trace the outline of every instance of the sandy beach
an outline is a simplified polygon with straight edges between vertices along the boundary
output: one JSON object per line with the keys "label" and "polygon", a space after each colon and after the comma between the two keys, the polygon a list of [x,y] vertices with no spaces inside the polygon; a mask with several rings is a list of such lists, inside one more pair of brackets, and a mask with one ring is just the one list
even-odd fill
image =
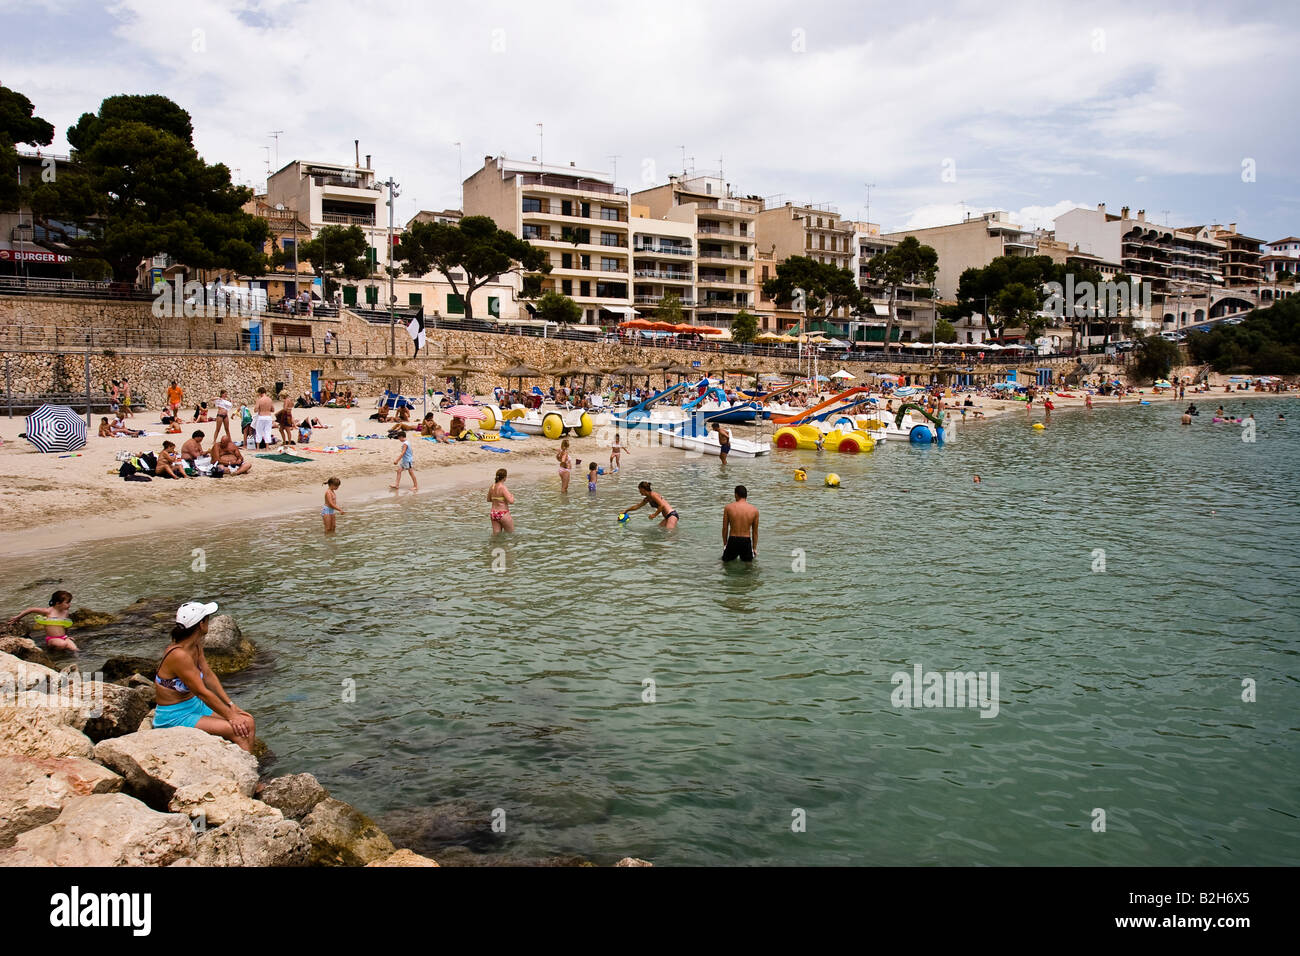
{"label": "sandy beach", "polygon": [[[302,463],[284,463],[251,457],[254,469],[242,477],[127,482],[118,477],[116,453],[157,451],[165,438],[181,443],[197,428],[211,441],[213,424],[185,424],[180,435],[165,436],[156,411],[147,411],[128,421],[129,426],[148,430],[147,437],[100,438],[92,434],[78,458],[43,454],[18,436],[25,426],[23,417],[0,420],[0,552],[11,555],[55,551],[89,541],[198,528],[274,515],[301,514],[303,521],[319,522],[325,482],[331,475],[343,480],[338,499],[343,508],[396,495],[465,494],[467,513],[480,507],[476,490],[488,487],[497,468],[506,467],[513,481],[554,474],[557,442],[539,437],[490,443],[509,452],[502,454],[486,451],[479,442],[436,444],[411,433],[420,490],[414,493],[404,478],[401,492],[391,492],[399,443],[386,437],[353,440],[351,450],[325,454],[292,447],[283,450],[312,459]],[[377,399],[369,396],[353,409],[315,408],[309,412],[328,427],[313,432],[311,449],[342,444],[343,423],[350,418],[359,433],[384,435],[388,427],[368,420]],[[979,396],[961,427],[976,430],[982,422],[1015,413],[1040,422],[1045,414],[1039,402],[1027,413],[1024,403]],[[607,467],[610,429],[598,427],[592,437],[571,440],[572,457]],[[1202,422],[1219,403],[1233,404],[1245,398],[1279,397],[1271,393],[1226,391],[1220,386],[1209,392],[1189,392],[1183,403],[1194,401],[1203,408]],[[1180,399],[1144,389],[1122,398],[1094,397],[1094,407],[1136,406],[1143,401],[1172,405]],[[635,445],[623,462],[625,471],[641,455],[682,455],[671,447]],[[1076,392],[1073,397],[1052,394],[1058,412],[1085,406],[1084,393]],[[575,468],[572,488],[581,485],[585,468]],[[445,428],[450,419],[437,416]]]}

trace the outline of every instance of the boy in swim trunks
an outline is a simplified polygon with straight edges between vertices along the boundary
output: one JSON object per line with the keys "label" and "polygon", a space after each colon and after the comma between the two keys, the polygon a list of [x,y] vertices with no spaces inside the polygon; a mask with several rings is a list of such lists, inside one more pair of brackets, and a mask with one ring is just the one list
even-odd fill
{"label": "boy in swim trunks", "polygon": [[720,463],[724,465],[727,463],[727,459],[730,449],[730,444],[731,438],[729,430],[723,428],[720,423],[715,423],[714,428],[719,440],[720,454]]}
{"label": "boy in swim trunks", "polygon": [[35,622],[44,629],[47,646],[76,653],[79,649],[68,636],[65,629],[73,625],[68,615],[72,599],[71,593],[64,590],[58,590],[51,595],[50,606],[28,608],[13,618],[8,623],[15,624],[28,614],[36,614]]}

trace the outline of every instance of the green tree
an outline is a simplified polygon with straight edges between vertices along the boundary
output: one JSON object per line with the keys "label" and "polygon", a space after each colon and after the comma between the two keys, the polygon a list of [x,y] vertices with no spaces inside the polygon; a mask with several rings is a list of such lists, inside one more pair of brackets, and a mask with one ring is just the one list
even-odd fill
{"label": "green tree", "polygon": [[[371,262],[368,257],[369,243],[364,231],[358,226],[329,225],[322,228],[314,239],[298,243],[297,261],[309,263],[315,275],[321,277],[324,297],[328,299],[332,295],[337,279],[343,278],[354,281],[363,280],[372,274]],[[271,264],[277,268],[295,263],[293,253],[278,248],[271,256]]]}
{"label": "green tree", "polygon": [[1142,380],[1154,380],[1167,377],[1179,357],[1179,349],[1175,344],[1158,335],[1138,337],[1135,345],[1134,354],[1135,358],[1134,369],[1136,376]]}
{"label": "green tree", "polygon": [[732,321],[731,328],[731,337],[734,342],[744,345],[753,343],[758,333],[758,322],[757,317],[742,308]]}
{"label": "green tree", "polygon": [[827,317],[843,307],[856,312],[864,306],[865,300],[849,270],[818,262],[810,257],[792,256],[776,265],[776,275],[766,280],[763,286],[764,293],[777,303],[794,304],[795,289],[803,289],[803,312],[806,318]]}
{"label": "green tree", "polygon": [[675,292],[669,292],[664,296],[655,312],[655,320],[675,324],[683,324],[685,320],[680,296]]}
{"label": "green tree", "polygon": [[189,114],[166,96],[112,96],[103,101],[98,114],[84,114],[66,134],[74,150],[73,163],[52,183],[34,188],[31,200],[34,217],[78,255],[107,262],[117,279],[134,279],[140,260],[162,253],[195,270],[230,269],[241,274],[257,274],[266,267],[262,249],[270,231],[265,221],[242,210],[253,190],[232,185],[226,165],[205,163],[193,146]]}
{"label": "green tree", "polygon": [[582,308],[572,299],[553,290],[548,290],[539,297],[536,307],[537,311],[536,318],[562,325],[575,324],[581,321],[583,314]]}
{"label": "green tree", "polygon": [[990,333],[994,338],[1001,337],[1008,325],[1025,324],[1041,305],[1041,295],[1031,288],[1021,283],[1011,283],[1003,288],[989,304]]}
{"label": "green tree", "polygon": [[1300,295],[1281,299],[1270,307],[1251,311],[1239,325],[1218,324],[1208,331],[1191,333],[1188,338],[1188,350],[1194,362],[1211,365],[1217,373],[1240,371],[1267,374],[1286,375],[1300,373]]}
{"label": "green tree", "polygon": [[0,211],[16,211],[22,203],[23,198],[16,177],[10,174],[18,168],[19,158],[15,145],[46,146],[52,142],[54,129],[50,123],[34,115],[34,106],[28,98],[20,93],[0,85],[0,181]]}
{"label": "green tree", "polygon": [[914,236],[908,236],[897,245],[871,258],[866,267],[871,278],[887,287],[889,315],[887,321],[884,344],[886,355],[891,350],[893,330],[897,320],[897,295],[899,287],[906,284],[931,286],[937,275],[938,254],[933,247],[921,243]]}
{"label": "green tree", "polygon": [[939,318],[936,323],[934,334],[934,340],[940,343],[955,343],[957,340],[957,331],[951,322],[943,318]]}
{"label": "green tree", "polygon": [[[394,256],[407,274],[424,275],[436,270],[442,273],[464,304],[466,320],[472,319],[472,292],[503,275],[513,273],[523,275],[526,284],[539,273],[550,273],[551,267],[546,252],[498,227],[489,216],[467,216],[455,224],[432,222],[415,222],[401,234]],[[457,272],[464,273],[464,281],[456,278]]]}

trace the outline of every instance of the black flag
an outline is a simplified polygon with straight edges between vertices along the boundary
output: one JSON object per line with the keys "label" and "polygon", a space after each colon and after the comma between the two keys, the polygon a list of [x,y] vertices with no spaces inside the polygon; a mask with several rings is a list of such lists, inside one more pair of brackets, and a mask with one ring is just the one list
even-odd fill
{"label": "black flag", "polygon": [[416,315],[407,326],[408,333],[416,344],[416,353],[425,346],[426,342],[425,321],[424,323],[423,307],[421,306]]}
{"label": "black flag", "polygon": [[533,304],[529,303],[525,303],[525,307],[528,313],[533,316],[536,316],[537,310]]}

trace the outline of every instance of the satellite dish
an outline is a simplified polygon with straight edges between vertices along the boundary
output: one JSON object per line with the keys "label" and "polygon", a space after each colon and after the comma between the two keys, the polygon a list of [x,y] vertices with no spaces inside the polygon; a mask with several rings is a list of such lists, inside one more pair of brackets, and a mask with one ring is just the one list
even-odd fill
{"label": "satellite dish", "polygon": [[277,203],[275,207],[278,211],[284,211],[286,207],[283,203]]}

